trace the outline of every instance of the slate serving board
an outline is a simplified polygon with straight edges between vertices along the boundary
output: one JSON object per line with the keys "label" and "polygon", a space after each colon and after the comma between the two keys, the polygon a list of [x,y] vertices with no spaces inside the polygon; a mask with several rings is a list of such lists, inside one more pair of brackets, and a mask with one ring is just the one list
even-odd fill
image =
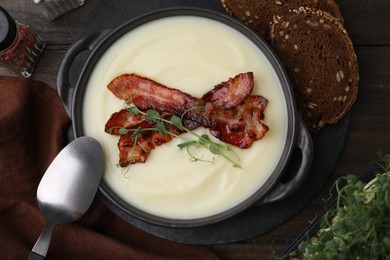
{"label": "slate serving board", "polygon": [[[296,193],[284,201],[262,206],[253,207],[234,217],[222,222],[208,226],[193,228],[170,228],[149,224],[126,214],[102,196],[99,196],[111,210],[131,224],[147,232],[163,238],[189,244],[201,244],[205,245],[240,241],[252,237],[260,235],[287,221],[302,209],[321,189],[333,172],[344,145],[350,122],[350,113],[336,125],[326,127],[317,134],[312,135],[314,147],[314,158],[312,167],[306,180]],[[225,12],[219,0],[136,0],[132,1],[122,0],[102,0],[91,14],[76,37],[77,40],[89,34],[106,30],[110,30],[134,18],[146,13],[159,9],[171,7],[185,7],[192,6],[211,9],[215,11]],[[71,99],[65,97],[71,97],[80,72],[90,54],[89,52],[83,52],[75,59],[72,66],[69,70],[70,89],[61,90],[60,94],[67,108],[71,107]]]}

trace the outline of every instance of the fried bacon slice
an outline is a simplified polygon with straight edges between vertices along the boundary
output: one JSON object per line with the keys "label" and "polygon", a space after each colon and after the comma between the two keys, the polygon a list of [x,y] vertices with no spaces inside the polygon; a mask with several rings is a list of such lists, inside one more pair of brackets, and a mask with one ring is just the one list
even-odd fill
{"label": "fried bacon slice", "polygon": [[205,102],[212,103],[215,108],[222,109],[228,109],[236,106],[242,102],[245,98],[249,96],[253,89],[254,85],[254,77],[252,71],[247,73],[241,73],[225,82],[223,82],[217,85],[210,91],[203,95],[201,99]]}
{"label": "fried bacon slice", "polygon": [[119,150],[119,164],[121,167],[125,167],[129,164],[141,163],[146,161],[147,157],[148,154],[139,146],[134,144],[135,141],[133,140],[131,131],[126,134],[120,135],[119,141],[117,145]]}
{"label": "fried bacon slice", "polygon": [[143,115],[136,115],[130,112],[130,111],[126,109],[122,109],[118,112],[116,112],[112,114],[110,118],[107,122],[105,126],[105,132],[115,135],[120,135],[119,130],[120,132],[120,128],[128,128],[128,129],[132,128],[136,128],[145,120],[145,116]]}
{"label": "fried bacon slice", "polygon": [[[155,147],[170,141],[175,137],[167,133],[164,137],[160,132],[153,130],[146,130],[140,132],[136,140],[133,139],[132,136],[134,132],[130,131],[125,134],[120,135],[118,144],[119,154],[119,165],[123,167],[127,166],[128,164],[143,163],[146,161],[149,154]],[[144,129],[151,128],[155,128],[155,123],[143,121],[143,123],[135,124],[133,129],[140,127]],[[167,125],[167,130],[172,133],[178,135],[182,133],[179,129],[171,125]]]}
{"label": "fried bacon slice", "polygon": [[167,87],[150,79],[134,74],[124,74],[117,77],[108,84],[108,88],[114,95],[120,99],[125,100],[127,104],[133,104],[142,110],[154,109],[159,112],[168,112],[178,114],[182,114],[188,109],[198,105],[199,99],[193,97],[176,89],[170,88]]}
{"label": "fried bacon slice", "polygon": [[208,111],[209,117],[213,119],[213,121],[209,128],[209,132],[218,139],[222,141],[244,149],[249,148],[253,142],[262,138],[269,129],[262,121],[264,117],[263,112],[267,104],[267,100],[260,96],[254,95],[246,98],[243,102],[232,109],[223,110],[219,109]]}
{"label": "fried bacon slice", "polygon": [[[120,111],[112,114],[105,126],[105,132],[114,135],[119,135],[120,137],[118,144],[119,154],[119,165],[123,167],[127,166],[129,164],[141,163],[145,162],[149,153],[156,147],[171,140],[175,137],[168,134],[164,136],[158,131],[151,130],[143,131],[138,135],[137,140],[133,140],[132,135],[137,128],[148,129],[157,127],[155,123],[145,121],[146,117],[142,114],[136,115],[132,113],[127,109],[121,109]],[[167,125],[166,127],[168,131],[177,135],[183,133],[179,129],[171,125]],[[124,134],[119,133],[121,128],[131,129],[134,131],[129,131]],[[166,119],[170,118],[173,115],[168,113],[163,113],[162,117]]]}
{"label": "fried bacon slice", "polygon": [[[187,128],[192,129],[202,126],[209,129],[211,134],[222,141],[245,149],[251,147],[253,142],[262,138],[269,129],[262,121],[264,117],[263,111],[267,105],[267,101],[264,97],[256,95],[250,95],[254,85],[253,73],[249,72],[240,74],[228,80],[217,85],[199,99],[178,90],[163,85],[147,78],[134,74],[125,74],[117,77],[109,83],[108,88],[119,98],[124,100],[128,104],[133,104],[143,111],[153,109],[164,114],[167,118],[175,114],[183,117],[183,123]],[[131,137],[131,132],[121,136],[118,145],[120,152],[120,163],[123,167],[129,163],[145,162],[148,154],[155,147],[171,140],[172,136],[163,136],[157,131],[145,131],[138,137],[136,145]],[[106,132],[118,135],[121,127],[129,128],[146,127],[152,127],[150,122],[146,122],[143,115],[135,115],[123,108],[122,110],[112,115],[105,127]],[[173,126],[167,125],[173,133],[181,134],[180,130]]]}

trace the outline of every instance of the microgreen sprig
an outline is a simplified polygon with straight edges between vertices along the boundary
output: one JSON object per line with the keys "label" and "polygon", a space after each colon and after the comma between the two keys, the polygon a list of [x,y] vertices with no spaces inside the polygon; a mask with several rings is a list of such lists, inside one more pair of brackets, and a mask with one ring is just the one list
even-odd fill
{"label": "microgreen sprig", "polygon": [[[169,135],[180,138],[184,141],[177,146],[181,149],[186,149],[186,150],[190,157],[190,161],[194,162],[199,161],[214,163],[214,160],[206,160],[201,157],[197,157],[191,152],[191,148],[204,148],[208,150],[214,155],[218,155],[222,157],[232,164],[233,167],[242,168],[238,161],[239,159],[231,146],[215,142],[206,134],[200,135],[184,126],[183,121],[183,117],[187,111],[180,117],[174,114],[170,119],[163,118],[157,110],[150,109],[145,112],[134,106],[130,106],[126,108],[130,113],[137,115],[141,115],[145,116],[145,121],[155,123],[155,127],[149,128],[145,128],[139,127],[135,129],[122,128],[118,129],[120,134],[125,134],[131,131],[133,140],[137,140],[138,137],[141,131],[157,131],[164,136]],[[185,138],[172,132],[167,129],[166,125],[172,125],[184,132],[191,134],[194,138],[194,139]]]}

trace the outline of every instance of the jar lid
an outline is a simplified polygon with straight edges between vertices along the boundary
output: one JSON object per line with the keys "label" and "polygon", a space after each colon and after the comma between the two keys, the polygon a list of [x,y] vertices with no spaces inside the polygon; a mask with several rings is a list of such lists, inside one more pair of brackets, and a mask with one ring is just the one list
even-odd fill
{"label": "jar lid", "polygon": [[0,6],[0,51],[2,51],[6,49],[13,43],[16,36],[16,34],[17,30],[15,21],[8,13],[5,9]]}

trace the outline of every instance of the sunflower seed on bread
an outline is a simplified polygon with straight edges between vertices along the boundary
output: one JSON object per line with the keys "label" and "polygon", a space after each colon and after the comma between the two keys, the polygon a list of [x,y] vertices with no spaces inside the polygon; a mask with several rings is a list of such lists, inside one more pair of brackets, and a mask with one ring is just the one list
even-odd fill
{"label": "sunflower seed on bread", "polygon": [[294,88],[298,110],[307,126],[312,132],[316,132],[327,124],[333,124],[339,121],[351,107],[357,97],[359,75],[356,55],[351,41],[342,24],[334,17],[326,12],[309,8],[301,7],[281,16],[275,16],[270,26],[271,38],[271,43],[286,69]]}
{"label": "sunflower seed on bread", "polygon": [[269,25],[274,15],[282,15],[290,10],[304,6],[322,10],[328,12],[338,19],[343,23],[343,19],[338,6],[334,0],[221,0],[223,7],[228,14],[232,15],[246,23],[250,27],[256,31],[267,40],[269,37]]}

